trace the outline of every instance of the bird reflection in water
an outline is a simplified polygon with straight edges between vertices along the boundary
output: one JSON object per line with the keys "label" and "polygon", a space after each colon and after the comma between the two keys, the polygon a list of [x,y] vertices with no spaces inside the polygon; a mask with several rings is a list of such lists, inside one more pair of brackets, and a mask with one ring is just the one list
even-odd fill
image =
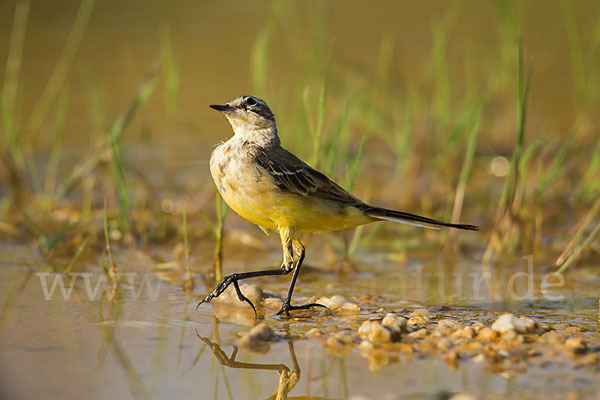
{"label": "bird reflection in water", "polygon": [[301,373],[299,364],[295,353],[293,341],[289,340],[288,345],[289,352],[292,362],[292,369],[283,363],[276,364],[264,363],[252,363],[236,361],[236,357],[238,353],[238,346],[234,344],[233,349],[230,357],[225,353],[219,345],[213,342],[209,338],[201,336],[196,330],[196,335],[212,350],[213,354],[222,365],[231,368],[237,369],[268,370],[277,371],[279,378],[279,382],[278,387],[272,395],[266,398],[268,400],[328,400],[323,397],[312,397],[302,396],[288,397],[288,393],[294,388],[300,379]]}

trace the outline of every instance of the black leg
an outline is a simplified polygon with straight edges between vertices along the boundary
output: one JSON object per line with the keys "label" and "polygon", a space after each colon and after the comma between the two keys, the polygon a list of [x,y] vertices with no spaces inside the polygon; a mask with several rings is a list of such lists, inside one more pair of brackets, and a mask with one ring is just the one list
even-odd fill
{"label": "black leg", "polygon": [[240,280],[257,277],[280,275],[285,275],[292,271],[288,268],[286,268],[284,264],[280,269],[267,270],[263,271],[257,271],[242,273],[236,273],[231,275],[225,276],[212,292],[199,302],[196,308],[197,309],[201,304],[209,302],[220,295],[232,284],[233,284],[239,299],[250,304],[256,315],[256,311],[255,307],[249,299],[243,295],[239,287],[238,282]]}
{"label": "black leg", "polygon": [[[247,302],[252,308],[256,316],[256,309],[254,305],[241,291],[237,282],[244,279],[267,276],[286,275],[292,271],[291,265],[284,262],[281,268],[271,270],[247,272],[243,273],[237,273],[230,275],[224,277],[212,292],[199,302],[196,309],[202,304],[206,303],[219,296],[232,284],[233,284],[240,301]],[[277,314],[289,316],[289,311],[298,310],[304,310],[316,307],[322,307],[326,308],[326,306],[316,303],[294,306],[290,305],[293,292],[305,255],[305,250],[303,245],[299,241],[295,241],[296,245],[299,251],[291,282],[286,297],[280,310]],[[290,245],[292,241],[286,243]]]}
{"label": "black leg", "polygon": [[288,291],[287,295],[280,310],[277,314],[278,315],[286,314],[284,315],[289,316],[289,311],[296,310],[302,310],[309,309],[313,307],[322,307],[326,308],[326,306],[320,304],[314,303],[296,306],[291,306],[291,300],[294,288],[305,256],[305,249],[303,245],[298,241],[296,243],[300,249],[291,282]]}

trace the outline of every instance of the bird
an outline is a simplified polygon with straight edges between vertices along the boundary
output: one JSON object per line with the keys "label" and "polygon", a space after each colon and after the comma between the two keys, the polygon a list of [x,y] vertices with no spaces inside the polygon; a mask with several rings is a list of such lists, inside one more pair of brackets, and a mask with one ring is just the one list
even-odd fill
{"label": "bird", "polygon": [[378,221],[392,221],[429,228],[447,227],[468,230],[478,230],[478,226],[445,222],[413,214],[370,205],[354,196],[323,174],[281,146],[274,114],[264,100],[244,94],[223,105],[210,105],[211,108],[221,112],[231,125],[234,135],[213,150],[210,160],[210,171],[218,191],[228,206],[245,219],[257,225],[267,234],[272,230],[279,233],[283,250],[283,260],[280,268],[258,271],[236,273],[223,277],[214,290],[200,301],[197,307],[221,295],[232,284],[240,301],[247,302],[257,314],[255,306],[241,291],[238,282],[244,279],[293,273],[287,294],[277,315],[290,316],[290,311],[310,309],[323,306],[316,303],[297,305],[291,303],[293,291],[305,256],[305,248],[299,239],[301,234],[334,231],[358,226]]}

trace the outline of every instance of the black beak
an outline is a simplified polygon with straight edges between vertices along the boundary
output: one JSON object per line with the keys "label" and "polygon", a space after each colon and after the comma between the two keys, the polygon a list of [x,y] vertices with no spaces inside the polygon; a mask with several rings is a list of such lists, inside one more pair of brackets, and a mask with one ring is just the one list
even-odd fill
{"label": "black beak", "polygon": [[224,112],[227,111],[233,111],[234,109],[235,108],[228,105],[210,105],[210,108],[212,108],[218,111]]}

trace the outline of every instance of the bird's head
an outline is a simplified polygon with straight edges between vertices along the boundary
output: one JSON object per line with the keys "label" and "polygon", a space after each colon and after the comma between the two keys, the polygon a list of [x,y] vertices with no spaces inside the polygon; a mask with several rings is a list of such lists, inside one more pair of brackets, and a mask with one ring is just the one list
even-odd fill
{"label": "bird's head", "polygon": [[258,98],[250,96],[240,96],[223,105],[210,105],[210,107],[223,113],[233,128],[236,134],[248,131],[275,130],[275,119],[274,115],[267,104],[262,100]]}

